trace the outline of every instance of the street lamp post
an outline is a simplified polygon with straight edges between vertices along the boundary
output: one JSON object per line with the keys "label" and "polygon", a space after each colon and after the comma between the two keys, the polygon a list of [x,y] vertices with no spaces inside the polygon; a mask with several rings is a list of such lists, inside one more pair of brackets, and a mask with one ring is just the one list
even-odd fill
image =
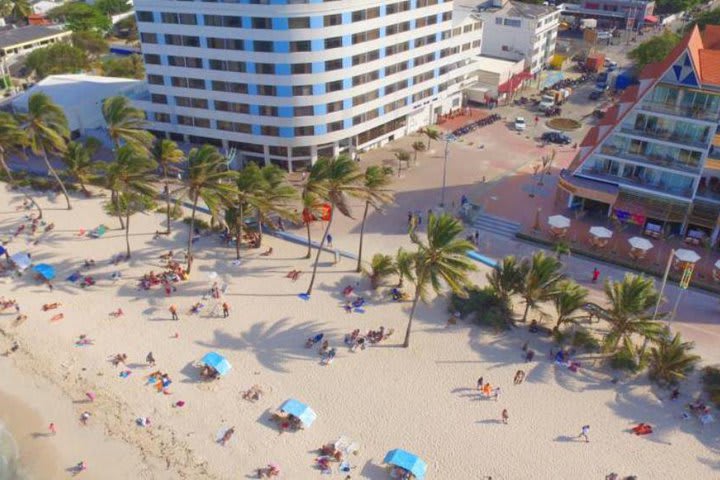
{"label": "street lamp post", "polygon": [[444,157],[443,172],[441,194],[441,198],[440,207],[444,208],[445,204],[446,177],[447,171],[447,164],[449,152],[449,148],[450,142],[455,141],[455,136],[449,134],[445,136],[446,145],[445,143]]}

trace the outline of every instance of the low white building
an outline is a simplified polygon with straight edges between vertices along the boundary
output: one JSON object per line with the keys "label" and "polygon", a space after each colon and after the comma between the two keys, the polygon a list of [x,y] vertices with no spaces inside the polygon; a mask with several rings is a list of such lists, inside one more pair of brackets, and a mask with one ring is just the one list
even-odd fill
{"label": "low white building", "polygon": [[525,85],[531,76],[526,69],[524,59],[509,60],[482,55],[476,59],[476,82],[464,92],[468,101],[483,104],[490,103],[503,104],[510,100],[515,93]]}
{"label": "low white building", "polygon": [[516,60],[525,59],[527,70],[532,74],[540,72],[554,54],[559,23],[560,12],[556,7],[552,6],[522,3],[511,0],[493,0],[487,3],[480,5],[477,9],[484,20],[482,54],[510,60]]}
{"label": "low white building", "polygon": [[68,120],[69,127],[74,136],[81,135],[91,135],[105,140],[105,124],[102,114],[102,104],[105,99],[112,96],[120,95],[132,98],[140,98],[148,93],[145,81],[132,79],[96,76],[80,74],[65,74],[48,76],[26,91],[16,97],[11,101],[12,109],[17,112],[27,112],[28,100],[33,94],[43,92],[63,109]]}

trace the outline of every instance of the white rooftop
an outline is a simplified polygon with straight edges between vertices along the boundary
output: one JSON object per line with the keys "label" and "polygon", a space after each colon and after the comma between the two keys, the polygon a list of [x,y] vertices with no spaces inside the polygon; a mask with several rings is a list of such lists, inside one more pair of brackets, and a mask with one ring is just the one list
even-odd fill
{"label": "white rooftop", "polygon": [[476,65],[479,70],[485,71],[502,75],[512,73],[516,65],[520,62],[524,62],[524,58],[516,61],[503,59],[495,57],[483,56],[475,57]]}

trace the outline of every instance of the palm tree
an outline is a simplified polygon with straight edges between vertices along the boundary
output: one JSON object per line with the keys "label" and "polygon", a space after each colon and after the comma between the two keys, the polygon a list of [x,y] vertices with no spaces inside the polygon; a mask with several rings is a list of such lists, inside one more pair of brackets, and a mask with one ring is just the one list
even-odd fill
{"label": "palm tree", "polygon": [[432,288],[435,293],[439,293],[444,282],[455,294],[463,295],[465,288],[471,283],[467,274],[477,268],[466,255],[467,251],[472,250],[472,243],[460,237],[465,227],[449,214],[445,213],[438,217],[433,214],[429,215],[426,233],[427,241],[423,242],[415,231],[411,232],[411,240],[418,248],[415,258],[415,270],[414,275],[415,293],[409,317],[403,346],[407,348],[410,343],[413,317],[419,300],[427,297],[428,289]]}
{"label": "palm tree", "polygon": [[302,189],[301,198],[303,208],[302,213],[302,220],[306,227],[308,249],[305,258],[311,258],[312,245],[310,224],[320,215],[322,215],[323,200],[309,187],[311,178]]}
{"label": "palm tree", "polygon": [[398,161],[398,176],[399,178],[402,168],[402,164],[404,161],[408,169],[409,167],[409,161],[411,157],[409,153],[407,151],[403,150],[399,150],[394,153],[394,154],[396,158]]}
{"label": "palm tree", "polygon": [[605,338],[605,351],[611,353],[616,352],[621,340],[627,348],[632,351],[632,336],[636,334],[644,337],[649,340],[655,340],[661,335],[663,328],[661,323],[653,320],[653,311],[659,295],[651,278],[630,274],[626,274],[622,281],[606,281],[604,291],[610,305],[604,312],[606,319],[610,324],[610,330]]}
{"label": "palm tree", "polygon": [[287,173],[276,165],[266,165],[260,169],[260,175],[262,180],[259,185],[260,189],[257,196],[257,200],[254,206],[257,216],[259,238],[256,246],[260,248],[262,241],[262,231],[263,223],[268,223],[272,222],[271,216],[275,215],[282,219],[294,219],[296,215],[293,210],[294,202],[298,196],[296,189],[287,182]]}
{"label": "palm tree", "polygon": [[372,289],[375,290],[379,287],[383,280],[396,272],[393,256],[380,253],[377,253],[372,257],[369,269],[365,272],[368,276],[370,280]]}
{"label": "palm tree", "polygon": [[581,315],[576,315],[587,302],[588,290],[582,287],[572,280],[566,280],[559,281],[552,300],[557,314],[557,321],[554,330],[558,332],[562,324],[575,322],[580,319]]}
{"label": "palm tree", "polygon": [[12,7],[10,11],[10,15],[16,22],[22,19],[26,19],[30,15],[33,13],[32,7],[30,5],[29,0],[12,0]]}
{"label": "palm tree", "polygon": [[518,263],[515,256],[505,256],[502,260],[486,277],[490,285],[499,297],[509,304],[510,298],[515,294],[521,292],[524,279],[527,273],[527,264],[523,262]]}
{"label": "palm tree", "polygon": [[86,189],[86,184],[93,180],[96,166],[93,160],[93,156],[97,149],[98,141],[90,137],[85,143],[70,141],[67,146],[67,149],[61,158],[61,160],[65,167],[65,174],[77,181],[80,185],[81,189],[86,196],[90,196],[90,192]]}
{"label": "palm tree", "polygon": [[415,258],[415,253],[406,251],[401,246],[396,253],[395,260],[395,270],[398,276],[398,288],[402,288],[404,285],[404,278],[413,278],[413,274]]}
{"label": "palm tree", "polygon": [[651,379],[665,385],[676,385],[680,380],[685,380],[688,373],[693,370],[696,364],[700,361],[700,356],[689,353],[694,347],[694,342],[683,342],[680,333],[677,333],[670,339],[668,330],[667,335],[662,337],[658,342],[656,346],[651,347],[649,363],[649,375]]}
{"label": "palm tree", "polygon": [[312,166],[310,177],[315,177],[314,181],[306,185],[306,189],[313,188],[310,192],[330,204],[329,218],[315,258],[312,275],[306,294],[310,296],[315,280],[320,256],[337,208],[343,216],[352,217],[348,203],[348,196],[364,197],[364,189],[362,185],[363,174],[359,171],[357,163],[343,155],[336,158],[321,158]]}
{"label": "palm tree", "polygon": [[56,104],[45,93],[35,93],[28,100],[28,113],[21,116],[21,120],[28,139],[28,145],[33,153],[43,158],[49,173],[56,181],[60,187],[66,200],[68,209],[72,209],[68,193],[64,184],[49,161],[49,155],[58,155],[65,152],[70,133],[67,120],[61,107]]}
{"label": "palm tree", "polygon": [[[117,194],[110,201],[114,205],[113,209],[119,218],[125,217],[126,236],[129,236],[129,216],[140,211],[141,197],[153,198],[155,192],[152,173],[157,167],[156,162],[129,145],[124,145],[118,149],[115,161],[109,164],[104,170],[104,174],[108,187]],[[125,195],[124,206],[121,202],[121,195]],[[127,258],[130,258],[129,241]]]}
{"label": "palm tree", "polygon": [[427,145],[426,150],[430,151],[430,144],[432,140],[439,140],[441,136],[440,132],[436,127],[429,126],[422,129],[422,133],[427,137]]}
{"label": "palm tree", "polygon": [[414,152],[414,164],[417,164],[417,159],[419,151],[420,152],[425,151],[425,145],[423,141],[416,141],[412,143],[412,148]]}
{"label": "palm tree", "polygon": [[158,139],[154,144],[150,153],[155,162],[157,163],[162,172],[164,187],[164,193],[166,200],[166,217],[167,225],[166,234],[171,234],[171,199],[169,185],[169,173],[177,173],[179,170],[176,165],[182,162],[185,157],[184,152],[180,149],[174,141],[167,139]]}
{"label": "palm tree", "polygon": [[147,125],[145,114],[142,110],[133,106],[128,98],[123,96],[108,97],[103,103],[102,113],[107,126],[108,133],[116,149],[120,147],[121,143],[127,144],[141,152],[147,153],[152,146],[154,138],[152,134],[145,129]]}
{"label": "palm tree", "polygon": [[542,252],[536,252],[529,263],[524,266],[526,273],[520,292],[526,304],[523,316],[521,321],[525,322],[530,309],[537,309],[540,303],[547,301],[552,299],[555,288],[559,281],[564,280],[564,275],[561,271],[563,265],[556,258],[546,255]]}
{"label": "palm tree", "polygon": [[192,264],[192,242],[197,205],[199,200],[203,201],[214,219],[219,218],[220,207],[223,203],[227,204],[237,193],[235,182],[238,172],[228,170],[226,159],[214,146],[205,145],[199,148],[193,148],[188,155],[188,174],[185,184],[175,192],[189,199],[192,203],[192,211],[188,235],[187,252],[188,261],[187,268],[188,274],[191,270]]}
{"label": "palm tree", "polygon": [[130,233],[130,217],[134,214],[148,210],[153,207],[154,203],[151,196],[135,192],[119,192],[117,198],[116,202],[110,201],[105,204],[105,209],[108,214],[112,216],[124,216],[126,220],[125,238],[126,240],[126,258],[131,259]]}
{"label": "palm tree", "polygon": [[[16,118],[12,115],[6,112],[0,112],[0,166],[4,171],[8,178],[8,183],[15,188],[15,180],[11,170],[6,161],[7,156],[11,154],[19,155],[24,157],[23,148],[28,145],[28,139],[25,132],[21,127]],[[23,195],[36,207],[39,213],[38,219],[43,218],[43,212],[39,204],[35,201],[34,197],[23,191]]]}
{"label": "palm tree", "polygon": [[364,230],[369,207],[371,206],[376,210],[380,210],[383,205],[393,202],[393,193],[386,188],[391,182],[390,177],[393,170],[378,166],[369,166],[366,170],[364,177],[364,182],[365,206],[361,224],[358,254],[358,260],[356,269],[357,273],[361,271],[363,246]]}
{"label": "palm tree", "polygon": [[233,225],[235,229],[236,241],[236,258],[240,259],[240,252],[243,233],[243,228],[246,216],[251,210],[264,200],[261,194],[261,186],[264,180],[259,166],[255,162],[250,162],[241,170],[237,173],[236,180],[236,198],[232,200],[226,211],[226,221],[229,225]]}

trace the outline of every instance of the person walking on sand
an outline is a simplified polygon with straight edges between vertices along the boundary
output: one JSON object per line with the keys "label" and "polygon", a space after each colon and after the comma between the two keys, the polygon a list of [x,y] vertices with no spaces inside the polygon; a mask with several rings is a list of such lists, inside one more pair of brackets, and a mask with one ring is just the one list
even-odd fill
{"label": "person walking on sand", "polygon": [[87,425],[87,423],[91,416],[91,413],[87,411],[85,411],[81,414],[80,419],[80,421],[82,425]]}
{"label": "person walking on sand", "polygon": [[57,433],[56,425],[54,423],[50,423],[48,428],[51,434],[51,435],[55,436]]}
{"label": "person walking on sand", "polygon": [[517,385],[521,384],[524,380],[525,376],[525,372],[522,370],[518,370],[515,375],[514,380],[514,384]]}
{"label": "person walking on sand", "polygon": [[477,389],[480,390],[482,389],[484,383],[484,379],[481,375],[477,381]]}
{"label": "person walking on sand", "polygon": [[509,415],[507,409],[503,409],[502,412],[501,416],[502,418],[502,422],[503,424],[507,424],[509,419]]}
{"label": "person walking on sand", "polygon": [[224,318],[228,318],[230,309],[229,305],[227,302],[223,302],[222,307],[223,312],[223,316]]}
{"label": "person walking on sand", "polygon": [[501,391],[500,387],[496,387],[494,391],[493,397],[496,402],[497,400],[498,402]]}
{"label": "person walking on sand", "polygon": [[600,272],[597,267],[594,267],[592,274],[592,283],[597,283],[598,278],[599,280]]}
{"label": "person walking on sand", "polygon": [[172,316],[172,320],[179,321],[179,317],[177,313],[177,308],[175,305],[171,305],[169,308],[169,312],[170,312]]}
{"label": "person walking on sand", "polygon": [[153,355],[152,351],[151,351],[147,354],[146,359],[146,363],[150,366],[155,366],[156,362]]}
{"label": "person walking on sand", "polygon": [[330,248],[333,248],[332,238],[331,234],[328,233],[326,237],[327,246]]}
{"label": "person walking on sand", "polygon": [[584,438],[586,443],[589,443],[589,436],[590,426],[588,425],[583,425],[580,433],[577,438],[583,437]]}

